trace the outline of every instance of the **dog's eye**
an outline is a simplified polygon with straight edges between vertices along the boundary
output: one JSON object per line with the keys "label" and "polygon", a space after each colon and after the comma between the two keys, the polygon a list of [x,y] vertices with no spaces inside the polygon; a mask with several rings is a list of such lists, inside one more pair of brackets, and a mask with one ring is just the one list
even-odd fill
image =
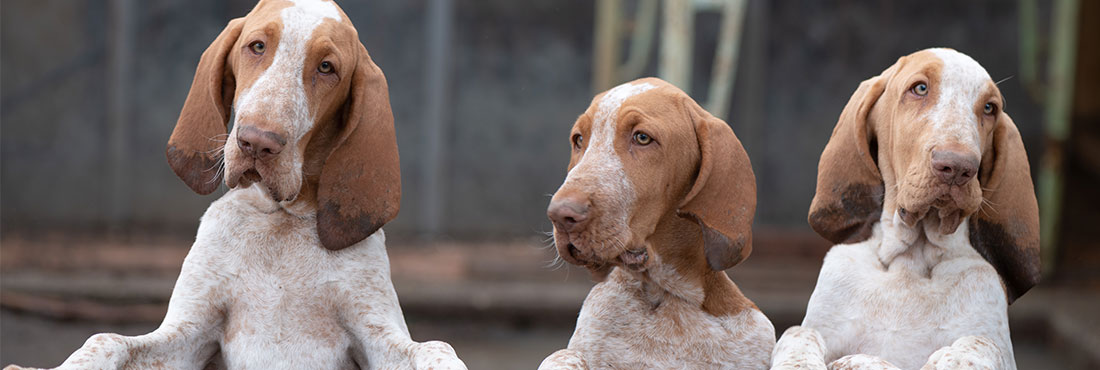
{"label": "dog's eye", "polygon": [[920,96],[925,96],[928,92],[928,88],[927,84],[923,83],[919,83],[915,85],[911,88],[912,92]]}
{"label": "dog's eye", "polygon": [[572,138],[572,142],[575,148],[579,149],[582,147],[583,143],[583,136],[580,134],[575,134]]}
{"label": "dog's eye", "polygon": [[997,106],[995,104],[991,103],[986,103],[984,107],[984,112],[986,115],[990,115],[994,114],[997,110]]}
{"label": "dog's eye", "polygon": [[262,55],[264,52],[266,47],[264,42],[260,41],[253,41],[249,46],[253,53],[257,54],[258,55]]}
{"label": "dog's eye", "polygon": [[651,143],[652,142],[652,138],[647,134],[642,132],[635,132],[633,138],[636,143],[640,145],[647,145]]}
{"label": "dog's eye", "polygon": [[325,74],[329,74],[334,72],[334,68],[332,64],[332,63],[325,61],[319,65],[318,70],[321,73]]}

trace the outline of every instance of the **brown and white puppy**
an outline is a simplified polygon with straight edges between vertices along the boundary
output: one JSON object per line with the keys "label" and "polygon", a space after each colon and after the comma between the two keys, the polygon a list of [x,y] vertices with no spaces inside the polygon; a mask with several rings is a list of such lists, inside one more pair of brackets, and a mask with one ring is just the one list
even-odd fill
{"label": "brown and white puppy", "polygon": [[747,154],[728,125],[705,111],[681,90],[659,79],[645,78],[621,85],[595,97],[587,111],[577,119],[571,133],[572,152],[567,179],[553,197],[547,212],[554,225],[554,239],[559,255],[566,261],[589,268],[599,282],[586,298],[568,347],[546,358],[539,369],[586,368],[766,368],[775,337],[773,325],[723,272],[744,260],[751,252],[751,226],[755,209],[755,180]]}
{"label": "brown and white puppy", "polygon": [[951,49],[928,49],[905,56],[879,75],[863,82],[847,104],[820,159],[817,189],[808,217],[813,230],[836,244],[827,254],[803,324],[787,330],[775,348],[774,368],[850,368],[973,368],[1016,369],[1007,320],[1007,306],[1039,281],[1038,210],[1023,144],[1013,120],[1004,112],[1005,100],[987,72],[972,58]]}
{"label": "brown and white puppy", "polygon": [[230,190],[207,209],[174,289],[164,321],[156,331],[139,337],[97,333],[58,368],[63,369],[465,369],[446,342],[412,342],[391,282],[382,226],[398,213],[400,197],[399,161],[385,77],[366,51],[348,17],[330,0],[263,1],[244,17],[233,20],[202,55],[190,91],[167,147],[169,165],[192,190],[205,195],[216,190],[224,175]]}

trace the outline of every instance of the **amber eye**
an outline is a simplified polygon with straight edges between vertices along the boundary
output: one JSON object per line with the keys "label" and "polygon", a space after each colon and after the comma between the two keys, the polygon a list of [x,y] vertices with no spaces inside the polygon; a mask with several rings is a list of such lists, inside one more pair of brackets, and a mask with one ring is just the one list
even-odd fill
{"label": "amber eye", "polygon": [[583,136],[579,134],[575,134],[572,139],[573,144],[575,148],[581,148],[583,144]]}
{"label": "amber eye", "polygon": [[984,113],[988,115],[992,115],[993,114],[997,111],[997,107],[995,104],[991,103],[986,103],[984,107]]}
{"label": "amber eye", "polygon": [[318,70],[320,73],[327,74],[333,73],[334,69],[333,64],[327,61],[324,61],[319,65]]}
{"label": "amber eye", "polygon": [[640,132],[635,132],[633,138],[636,143],[640,145],[647,145],[652,142],[652,138],[647,134],[639,131]]}
{"label": "amber eye", "polygon": [[928,88],[927,84],[923,83],[918,83],[912,87],[911,91],[916,94],[920,96],[925,96],[928,92]]}
{"label": "amber eye", "polygon": [[266,45],[262,42],[260,41],[256,41],[252,43],[249,46],[252,51],[253,52],[258,55],[262,55],[266,49]]}

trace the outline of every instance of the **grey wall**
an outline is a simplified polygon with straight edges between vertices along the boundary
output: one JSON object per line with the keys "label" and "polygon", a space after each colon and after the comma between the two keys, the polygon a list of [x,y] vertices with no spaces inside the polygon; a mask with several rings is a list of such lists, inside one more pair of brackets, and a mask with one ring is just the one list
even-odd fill
{"label": "grey wall", "polygon": [[[8,0],[0,11],[0,225],[5,233],[50,230],[102,230],[112,225],[122,231],[192,233],[203,208],[217,196],[201,197],[190,192],[166,165],[163,150],[190,84],[197,58],[228,20],[248,12],[252,1],[193,0],[134,1],[130,67],[121,79],[113,75],[112,31],[116,23],[108,0]],[[751,2],[730,122],[751,155],[759,186],[757,225],[802,228],[813,189],[817,159],[846,100],[861,80],[878,74],[900,56],[930,46],[950,46],[972,55],[997,79],[1018,75],[1017,5],[1009,0],[908,2],[776,0]],[[590,101],[593,5],[589,0],[490,1],[456,0],[452,56],[447,62],[454,81],[446,93],[451,108],[446,114],[442,223],[444,233],[458,237],[504,237],[530,235],[550,228],[543,215],[548,198],[563,178],[568,155],[567,130]],[[404,195],[401,214],[386,230],[401,233],[420,232],[423,187],[425,13],[425,1],[341,1],[360,32],[361,39],[388,77],[402,161]],[[1018,77],[1000,85],[1034,159],[1041,110],[1028,98]],[[697,21],[695,97],[702,102],[718,23],[717,16],[702,14]],[[125,131],[122,137],[125,181],[113,181],[111,160],[112,90],[115,81],[123,81]]]}

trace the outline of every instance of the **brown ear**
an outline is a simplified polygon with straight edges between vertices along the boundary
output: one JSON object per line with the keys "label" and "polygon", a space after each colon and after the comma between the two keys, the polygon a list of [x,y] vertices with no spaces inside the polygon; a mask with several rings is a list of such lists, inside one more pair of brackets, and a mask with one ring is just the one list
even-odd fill
{"label": "brown ear", "polygon": [[235,90],[235,80],[232,69],[227,67],[227,56],[240,35],[245,18],[233,19],[202,55],[196,70],[191,88],[167,145],[167,156],[169,164],[178,177],[197,193],[206,195],[213,192],[220,184],[222,177],[220,158]]}
{"label": "brown ear", "polygon": [[381,70],[375,65],[364,47],[360,45],[359,61],[354,71],[345,109],[343,128],[335,143],[335,148],[323,165],[319,180],[317,221],[320,240],[323,246],[331,250],[339,250],[367,238],[396,216],[399,210],[401,191],[399,159],[393,118],[389,101],[387,83]]}
{"label": "brown ear", "polygon": [[983,157],[978,179],[983,191],[983,206],[969,218],[969,235],[972,246],[997,270],[1004,283],[1009,304],[1021,296],[1040,281],[1040,260],[1038,208],[1025,149],[1017,127],[1008,115],[1002,112],[999,117],[997,127],[993,130],[992,146]]}
{"label": "brown ear", "polygon": [[873,107],[883,93],[888,80],[903,62],[904,57],[880,75],[862,82],[843,110],[819,161],[816,191],[809,211],[808,222],[813,230],[834,244],[851,243],[865,240],[871,236],[873,226],[880,218],[883,206],[884,184],[874,157],[877,153],[873,129],[869,117]]}
{"label": "brown ear", "polygon": [[716,271],[726,270],[741,262],[751,253],[752,227],[756,203],[756,184],[749,158],[741,143],[727,124],[704,110],[694,101],[687,99],[686,105],[692,117],[700,151],[699,171],[691,189],[678,208],[677,215],[697,221],[702,229],[705,254],[709,267]]}

